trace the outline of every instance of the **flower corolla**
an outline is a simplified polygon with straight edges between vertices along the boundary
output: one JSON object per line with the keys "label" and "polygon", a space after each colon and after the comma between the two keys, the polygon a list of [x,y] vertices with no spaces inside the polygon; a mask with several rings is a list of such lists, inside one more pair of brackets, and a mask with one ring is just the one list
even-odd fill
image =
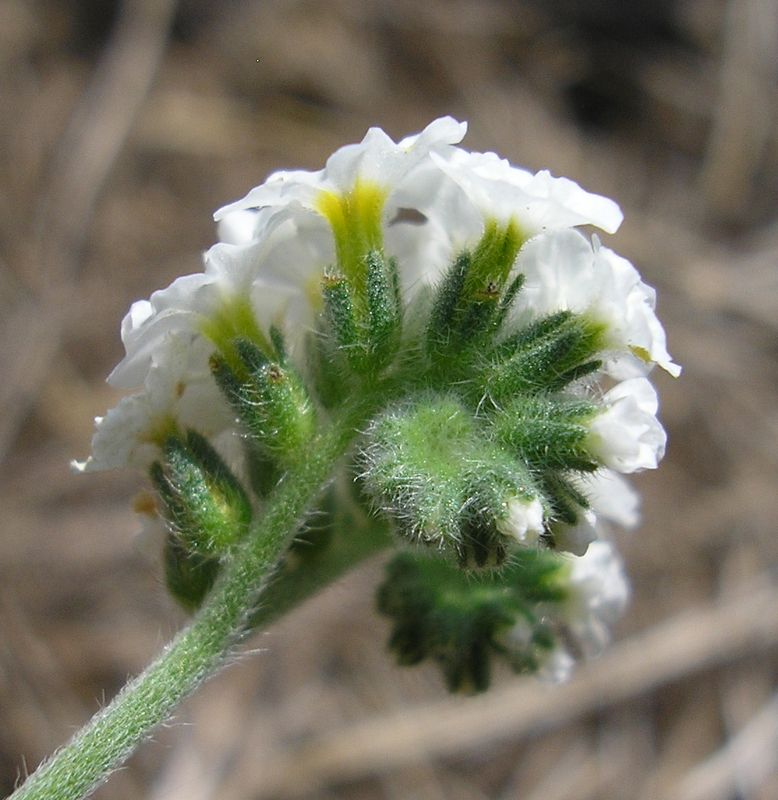
{"label": "flower corolla", "polygon": [[605,466],[622,473],[630,473],[645,469],[655,469],[664,455],[666,443],[666,433],[656,417],[658,402],[656,391],[646,378],[635,378],[620,382],[603,396],[604,410],[590,422],[589,447]]}

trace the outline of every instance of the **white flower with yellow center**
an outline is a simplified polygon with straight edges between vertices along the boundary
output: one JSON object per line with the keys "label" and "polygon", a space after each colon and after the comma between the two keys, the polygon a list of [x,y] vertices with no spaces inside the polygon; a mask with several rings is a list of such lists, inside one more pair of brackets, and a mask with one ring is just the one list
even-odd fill
{"label": "white flower with yellow center", "polygon": [[177,278],[169,287],[153,293],[149,299],[134,303],[122,323],[122,334],[126,355],[109,376],[110,384],[129,389],[141,385],[156,350],[161,347],[167,333],[173,331],[202,336],[210,340],[216,349],[229,351],[230,341],[236,337],[247,338],[267,350],[269,326],[277,325],[288,334],[291,346],[313,327],[316,312],[320,306],[319,277],[311,265],[325,263],[333,254],[331,239],[322,231],[311,227],[309,216],[293,205],[280,215],[263,215],[265,235],[250,245],[217,244],[205,253],[205,271]]}

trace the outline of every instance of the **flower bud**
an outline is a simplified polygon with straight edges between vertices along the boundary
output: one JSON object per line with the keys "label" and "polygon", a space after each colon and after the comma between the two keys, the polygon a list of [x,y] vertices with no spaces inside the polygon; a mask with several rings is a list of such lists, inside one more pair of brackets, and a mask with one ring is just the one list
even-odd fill
{"label": "flower bud", "polygon": [[537,498],[526,498],[514,497],[507,504],[507,512],[505,516],[497,520],[497,528],[505,536],[515,540],[522,545],[529,546],[537,545],[544,530],[544,510],[541,501]]}
{"label": "flower bud", "polygon": [[587,400],[543,395],[519,395],[493,415],[495,430],[499,440],[519,454],[532,468],[542,472],[550,470],[574,470],[593,471],[598,466],[586,446],[590,431],[588,423],[596,412],[596,406]]}
{"label": "flower bud", "polygon": [[252,514],[251,506],[245,491],[222,459],[204,437],[192,430],[183,435],[172,434],[163,445],[163,461],[152,464],[151,477],[163,503],[166,519],[186,550],[206,556],[221,556],[246,533]]}
{"label": "flower bud", "polygon": [[468,568],[496,567],[504,562],[513,546],[536,543],[543,531],[544,508],[533,478],[524,464],[490,440],[473,415],[454,395],[424,392],[409,403],[400,405],[381,415],[368,430],[363,462],[365,466],[363,478],[367,492],[381,509],[396,521],[400,534],[412,541],[454,554],[461,565]]}
{"label": "flower bud", "polygon": [[187,610],[193,611],[198,608],[212,586],[218,574],[220,563],[217,558],[205,556],[200,553],[189,550],[174,532],[170,532],[165,542],[164,557],[165,583],[168,589],[175,599]]}
{"label": "flower bud", "polygon": [[420,554],[401,553],[389,563],[385,580],[378,592],[378,610],[392,619],[393,626],[389,644],[402,665],[414,665],[426,659],[434,660],[441,668],[450,691],[484,691],[489,685],[493,661],[500,657],[516,672],[536,673],[554,679],[563,679],[569,669],[570,660],[553,631],[542,619],[568,601],[566,585],[571,570],[566,560],[547,551],[523,548],[503,571],[469,575],[440,559]]}

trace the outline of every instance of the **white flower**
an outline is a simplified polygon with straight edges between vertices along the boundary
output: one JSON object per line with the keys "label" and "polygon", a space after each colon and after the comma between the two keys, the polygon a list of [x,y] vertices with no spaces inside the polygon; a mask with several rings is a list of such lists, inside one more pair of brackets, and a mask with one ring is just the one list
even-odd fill
{"label": "white flower", "polygon": [[656,417],[658,406],[657,394],[650,382],[644,378],[634,378],[622,382],[606,393],[603,399],[605,410],[593,418],[589,424],[588,449],[605,466],[622,473],[629,473],[644,469],[655,469],[665,453],[666,433]]}
{"label": "white flower", "polygon": [[145,469],[160,455],[160,446],[173,430],[195,427],[202,435],[212,436],[228,429],[233,423],[233,415],[211,376],[208,364],[208,357],[213,348],[206,340],[188,335],[167,333],[162,346],[154,351],[143,391],[125,397],[103,417],[95,418],[96,430],[92,439],[92,453],[85,462],[72,462],[77,471],[94,471],[130,467]]}
{"label": "white flower", "polygon": [[639,495],[622,476],[608,469],[602,469],[591,475],[582,476],[578,484],[589,500],[591,508],[599,519],[604,519],[626,529],[634,528],[639,523]]}
{"label": "white flower", "polygon": [[259,215],[265,232],[263,237],[248,245],[217,244],[205,253],[205,271],[176,279],[171,285],[152,294],[150,300],[134,303],[122,323],[122,334],[126,355],[109,376],[111,385],[132,389],[142,383],[154,355],[168,332],[182,332],[211,338],[216,346],[220,336],[226,340],[240,335],[254,340],[266,338],[270,326],[276,324],[288,334],[291,351],[314,325],[322,266],[332,257],[332,243],[326,232],[310,226],[310,217],[295,204],[276,215]]}
{"label": "white flower", "polygon": [[529,498],[517,497],[510,500],[507,504],[506,515],[496,521],[498,530],[505,536],[525,546],[532,546],[537,545],[544,526],[544,513],[542,504],[538,498]]}
{"label": "white flower", "polygon": [[572,553],[579,556],[585,553],[590,543],[601,538],[607,523],[614,523],[624,528],[634,528],[639,520],[639,496],[621,476],[608,469],[602,469],[591,475],[584,475],[572,479],[576,486],[586,497],[590,504],[589,508],[581,511],[578,522],[574,525],[558,522],[552,527],[556,549]]}
{"label": "white flower", "polygon": [[[217,222],[236,212],[254,208],[283,206],[295,201],[310,209],[318,211],[322,191],[340,196],[352,192],[358,183],[369,183],[391,193],[416,166],[436,150],[441,150],[460,141],[466,132],[466,123],[460,123],[450,117],[444,117],[434,121],[420,133],[395,143],[381,128],[370,128],[361,142],[342,147],[329,158],[324,169],[317,171],[281,171],[274,173],[261,185],[253,189],[242,199],[219,209],[214,215]],[[390,204],[385,213],[390,216],[395,209]]]}
{"label": "white flower", "polygon": [[529,236],[543,231],[592,224],[611,234],[618,229],[623,217],[618,205],[610,199],[586,191],[569,179],[552,177],[546,169],[535,174],[514,166],[494,153],[468,152],[456,147],[444,153],[431,153],[431,160],[458,188],[458,192],[444,186],[437,187],[435,193],[430,195],[435,201],[421,209],[433,213],[440,202],[447,215],[466,220],[476,210],[482,225],[484,219],[495,219],[504,224],[514,220],[523,234]]}
{"label": "white flower", "polygon": [[552,530],[556,549],[562,552],[567,552],[579,556],[585,554],[590,544],[599,538],[599,528],[596,513],[590,509],[582,509],[579,514],[577,523],[574,525],[558,522],[553,525]]}
{"label": "white flower", "polygon": [[561,310],[583,313],[606,326],[607,345],[614,350],[606,361],[606,372],[619,379],[645,374],[652,363],[657,363],[675,377],[680,373],[680,367],[673,363],[667,350],[664,329],[655,314],[655,291],[641,280],[639,274],[630,262],[604,247],[595,239],[594,246],[577,231],[558,231],[536,236],[521,249],[515,268],[525,275],[525,282],[515,307],[516,314],[528,317],[538,317]]}
{"label": "white flower", "polygon": [[259,212],[254,209],[236,210],[224,216],[218,222],[218,235],[219,241],[229,244],[242,245],[250,244],[254,238],[259,221]]}
{"label": "white flower", "polygon": [[553,683],[562,683],[569,679],[575,662],[569,652],[557,641],[549,648],[539,646],[533,642],[534,628],[526,619],[521,618],[500,637],[500,643],[509,653],[514,654],[520,658],[530,654],[537,664],[536,676],[542,681]]}
{"label": "white flower", "polygon": [[570,566],[568,589],[569,593],[561,610],[561,620],[575,638],[585,655],[595,655],[606,645],[610,637],[609,628],[622,614],[629,598],[629,586],[620,560],[611,544],[603,541],[595,541],[590,544],[586,553],[581,556],[567,556]]}

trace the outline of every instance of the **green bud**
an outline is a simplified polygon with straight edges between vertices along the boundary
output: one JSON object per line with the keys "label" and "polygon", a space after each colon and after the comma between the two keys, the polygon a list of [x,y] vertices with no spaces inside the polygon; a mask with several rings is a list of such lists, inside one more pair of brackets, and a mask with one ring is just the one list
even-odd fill
{"label": "green bud", "polygon": [[193,611],[199,607],[213,584],[218,574],[220,563],[217,558],[205,556],[187,549],[177,535],[171,531],[167,538],[164,551],[164,564],[166,585],[169,591],[186,610]]}
{"label": "green bud", "polygon": [[[440,559],[402,552],[389,563],[385,580],[377,593],[378,610],[392,619],[393,626],[389,644],[401,665],[413,665],[429,659],[440,665],[450,691],[482,691],[489,687],[493,659],[502,657],[515,672],[533,672],[539,667],[538,649],[551,649],[556,640],[538,619],[544,604],[560,602],[564,596],[558,576],[563,562],[548,551],[524,550],[519,552],[509,566],[499,573],[465,574]],[[518,649],[505,644],[510,632],[519,622],[530,630],[526,647]]]}
{"label": "green bud", "polygon": [[220,556],[245,534],[251,519],[252,511],[247,495],[238,481],[218,454],[203,436],[191,430],[183,437],[175,435],[168,438],[163,447],[163,461],[152,464],[151,477],[163,503],[166,517],[171,528],[175,532],[185,549],[206,556]]}
{"label": "green bud", "polygon": [[486,366],[482,368],[484,389],[498,406],[517,393],[559,391],[573,381],[599,368],[602,363],[592,358],[603,347],[603,328],[585,318],[568,312],[559,312],[529,325],[500,344],[485,358]]}
{"label": "green bud", "polygon": [[395,519],[402,534],[419,543],[440,547],[461,541],[460,517],[462,506],[466,499],[467,482],[462,467],[466,455],[472,448],[475,437],[471,415],[453,396],[423,395],[420,399],[384,413],[373,424],[368,433],[364,459],[366,467],[363,478],[367,492],[383,510]]}
{"label": "green bud", "polygon": [[[485,568],[503,565],[512,546],[521,543],[530,526],[536,540],[542,526],[542,507],[534,480],[524,464],[492,441],[476,417],[453,395],[424,392],[413,401],[389,410],[378,418],[368,431],[363,460],[365,466],[363,479],[366,491],[380,508],[396,521],[399,533],[411,541],[450,552],[464,568]],[[512,531],[505,523],[512,502],[522,498],[535,502],[536,513],[523,529]]]}
{"label": "green bud", "polygon": [[484,339],[491,337],[500,329],[523,283],[523,275],[516,275],[506,289],[505,285],[523,239],[513,222],[504,227],[493,221],[487,224],[483,236],[474,251],[463,251],[452,263],[434,296],[427,333],[428,352],[439,358],[447,353],[480,347]]}
{"label": "green bud", "polygon": [[394,259],[387,259],[380,250],[371,250],[364,256],[364,298],[359,291],[359,287],[344,275],[328,275],[324,277],[322,286],[325,314],[330,333],[339,350],[344,356],[351,370],[358,374],[375,374],[385,367],[395,353],[399,344],[402,310],[397,266]]}

